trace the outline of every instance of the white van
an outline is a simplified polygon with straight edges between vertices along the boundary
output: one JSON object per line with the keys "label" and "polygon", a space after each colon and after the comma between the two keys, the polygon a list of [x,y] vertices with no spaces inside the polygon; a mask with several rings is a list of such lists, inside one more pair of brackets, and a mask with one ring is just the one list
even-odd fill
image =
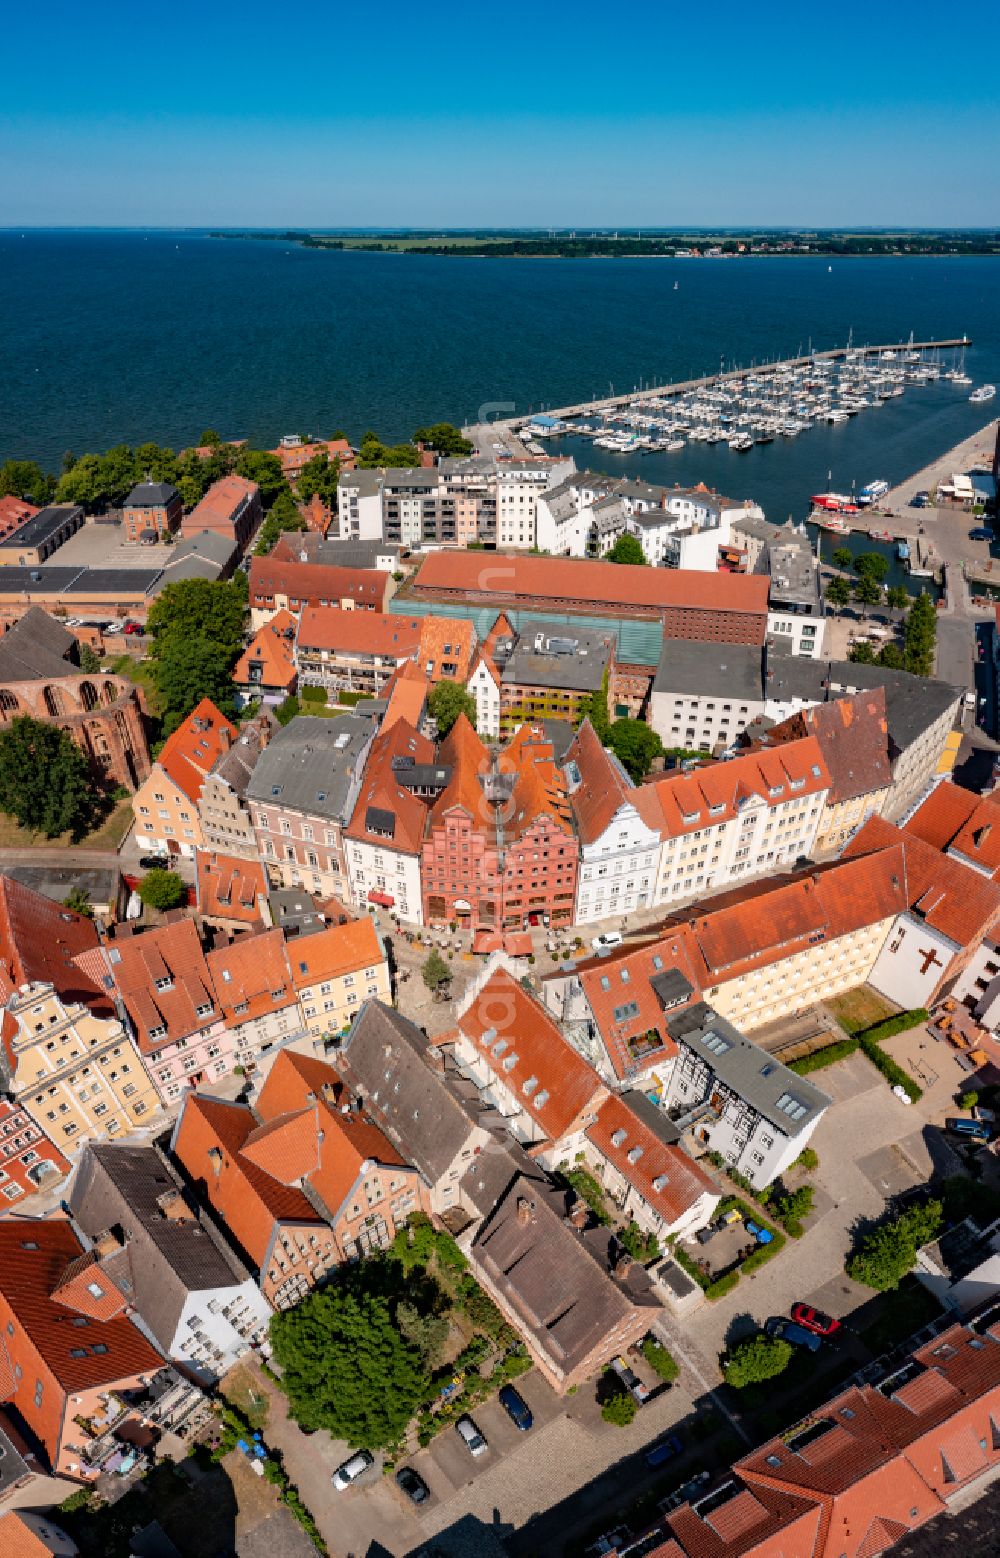
{"label": "white van", "polygon": [[489,1444],[470,1415],[464,1414],[455,1422],[455,1430],[473,1457],[477,1457],[487,1452]]}
{"label": "white van", "polygon": [[621,945],[623,941],[622,933],[615,931],[610,931],[597,936],[593,939],[591,945],[594,952],[599,953]]}

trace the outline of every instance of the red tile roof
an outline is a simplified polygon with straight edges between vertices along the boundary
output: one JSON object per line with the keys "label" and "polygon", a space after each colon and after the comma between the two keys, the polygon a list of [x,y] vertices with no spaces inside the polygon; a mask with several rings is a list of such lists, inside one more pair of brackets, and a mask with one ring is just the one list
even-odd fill
{"label": "red tile roof", "polygon": [[723,825],[738,816],[749,799],[758,798],[770,806],[780,806],[829,789],[831,778],[816,736],[806,736],[771,750],[754,752],[723,762],[713,763],[688,774],[676,774],[649,781],[640,789],[655,796],[661,817],[661,837],[677,837],[703,828]]}
{"label": "red tile roof", "polygon": [[282,1010],[297,1003],[286,954],[284,932],[275,928],[256,935],[240,937],[229,946],[211,951],[205,957],[218,1003],[227,1027],[234,1028],[273,1011]]}
{"label": "red tile roof", "polygon": [[676,970],[691,987],[690,1002],[700,999],[698,980],[687,935],[676,934],[635,947],[621,948],[616,956],[589,960],[578,968],[578,977],[616,1076],[624,1080],[675,1054],[676,1045],[666,1032],[666,1023],[688,1002],[683,1000],[666,1012],[650,980],[660,974]]}
{"label": "red tile roof", "polygon": [[[235,685],[253,690],[255,686],[293,690],[297,681],[297,673],[294,661],[294,646],[296,619],[289,611],[282,609],[255,634],[234,667],[232,677]],[[251,671],[258,673],[251,677]]]}
{"label": "red tile roof", "polygon": [[468,679],[476,644],[476,633],[472,621],[429,614],[422,619],[418,664],[434,684],[443,679],[456,680],[464,685]]}
{"label": "red tile roof", "polygon": [[504,969],[497,969],[457,1020],[457,1027],[474,1045],[477,1053],[502,1084],[515,1094],[523,1108],[552,1141],[558,1140],[592,1105],[598,1103],[606,1090],[595,1072],[562,1035],[562,1031],[542,1006]]}
{"label": "red tile roof", "polygon": [[834,804],[888,788],[892,781],[885,688],[874,688],[828,702],[797,713],[769,730],[758,745],[765,748],[776,747],[812,734],[818,740],[831,780],[829,803]]}
{"label": "red tile roof", "polygon": [[619,609],[633,607],[659,612],[677,608],[766,615],[769,583],[767,577],[618,565],[604,562],[513,554],[484,554],[443,550],[430,553],[421,565],[412,586],[414,595],[439,592],[464,595],[471,599],[510,600],[548,599],[573,603],[577,607],[592,603]]}
{"label": "red tile roof", "polygon": [[205,779],[216,763],[230,749],[238,734],[236,727],[226,719],[209,699],[205,697],[166,741],[156,762],[192,802],[197,803]]}
{"label": "red tile roof", "polygon": [[[74,1543],[71,1547],[66,1544],[69,1540],[57,1525],[46,1515],[40,1515],[34,1511],[10,1510],[0,1516],[0,1550],[6,1558],[50,1558],[54,1551],[62,1555],[76,1554],[79,1550]],[[32,1524],[37,1521],[45,1529],[64,1539],[62,1545],[56,1546],[40,1536]]]}
{"label": "red tile roof", "polygon": [[580,775],[580,784],[571,793],[571,803],[578,833],[583,844],[593,843],[606,831],[620,807],[625,804],[635,805],[638,793],[620,765],[602,745],[589,720],[585,719],[580,726],[566,755],[566,763],[575,763]]}
{"label": "red tile roof", "polygon": [[[119,1316],[106,1320],[88,1317],[87,1326],[75,1327],[72,1312],[52,1297],[68,1268],[83,1252],[68,1220],[54,1218],[45,1220],[0,1220],[0,1307],[6,1359],[14,1367],[12,1402],[52,1460],[57,1452],[69,1395],[150,1375],[162,1367],[164,1361],[127,1317]],[[41,1404],[36,1404],[36,1381],[44,1376]]]}
{"label": "red tile roof", "polygon": [[108,970],[124,1001],[137,1035],[140,1052],[146,1056],[218,1022],[221,1014],[215,1000],[211,977],[193,919],[180,919],[132,936],[118,939],[105,948]]}
{"label": "red tile roof", "polygon": [[34,505],[13,495],[5,495],[0,500],[0,541],[9,538],[27,520],[39,512]]}
{"label": "red tile roof", "polygon": [[320,982],[385,962],[385,956],[372,919],[366,916],[342,925],[331,925],[311,935],[297,938],[287,950],[294,986],[299,990],[311,987]]}
{"label": "red tile roof", "polygon": [[572,812],[563,771],[556,763],[552,744],[541,725],[523,724],[499,756],[498,769],[501,774],[514,776],[514,788],[503,810],[504,836],[508,841],[529,831],[541,816],[549,816],[564,833],[573,838]]}
{"label": "red tile roof", "polygon": [[284,596],[291,602],[339,609],[342,600],[351,600],[355,606],[382,612],[392,576],[381,570],[359,569],[255,555],[252,560],[248,578],[250,607],[265,609],[273,605],[276,593]]}
{"label": "red tile roof", "polygon": [[474,827],[481,831],[490,830],[493,822],[492,807],[486,801],[481,780],[491,770],[490,753],[463,712],[458,718],[440,746],[438,757],[442,766],[450,766],[452,771],[449,783],[436,799],[430,812],[429,827],[440,826],[448,812],[457,807],[466,811],[472,818]]}
{"label": "red tile roof", "polygon": [[[390,850],[416,855],[420,852],[429,803],[399,783],[393,765],[397,758],[406,757],[418,764],[433,764],[435,760],[434,744],[420,734],[401,716],[387,727],[383,725],[371,748],[359,796],[350,822],[344,831],[345,838],[366,841]],[[394,819],[394,829],[391,839],[385,837],[384,832],[372,831],[368,826],[371,808],[391,813]]]}
{"label": "red tile roof", "polygon": [[250,861],[198,848],[196,852],[197,896],[198,913],[207,918],[238,921],[248,926],[264,924],[262,906],[267,902],[268,886],[263,866],[259,861]]}
{"label": "red tile roof", "polygon": [[995,879],[1000,874],[1000,790],[981,797],[950,782],[942,780],[906,822],[906,832],[917,836],[936,849],[959,855]]}
{"label": "red tile roof", "polygon": [[344,611],[329,607],[310,605],[303,607],[296,646],[299,654],[308,651],[322,650],[370,654],[401,661],[416,658],[421,638],[421,618],[412,618],[376,611]]}
{"label": "red tile roof", "polygon": [[110,1015],[113,1009],[108,995],[73,962],[78,955],[98,949],[99,941],[93,921],[39,894],[11,877],[0,874],[0,997],[5,1000],[22,983],[51,982],[60,998],[71,1003],[83,1003],[102,1015]]}
{"label": "red tile roof", "polygon": [[663,1217],[668,1226],[678,1221],[705,1195],[719,1197],[719,1189],[679,1146],[664,1143],[640,1118],[621,1095],[611,1095],[601,1106],[596,1121],[586,1132],[587,1139],[608,1160],[654,1211]]}
{"label": "red tile roof", "polygon": [[388,704],[381,728],[383,734],[398,720],[403,719],[416,732],[423,716],[430,688],[430,684],[423,670],[413,660],[406,660],[392,673],[381,694]]}
{"label": "red tile roof", "polygon": [[901,829],[879,817],[871,817],[851,839],[843,854],[844,861],[861,857],[872,851],[898,849],[902,852],[907,907],[923,921],[961,947],[969,945],[988,930],[1000,916],[1000,885],[948,854],[943,854],[905,829]]}
{"label": "red tile roof", "polygon": [[182,528],[185,534],[195,534],[204,529],[216,531],[232,527],[234,518],[241,505],[259,491],[258,485],[253,481],[232,474],[216,480],[209,488],[201,500],[182,522]]}

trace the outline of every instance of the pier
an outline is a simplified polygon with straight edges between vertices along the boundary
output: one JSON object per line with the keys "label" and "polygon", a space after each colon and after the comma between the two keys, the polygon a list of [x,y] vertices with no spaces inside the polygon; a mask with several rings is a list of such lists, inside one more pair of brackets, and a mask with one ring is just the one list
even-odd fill
{"label": "pier", "polygon": [[[901,361],[901,354],[962,349],[972,345],[970,337],[932,341],[911,340],[874,345],[837,347],[796,357],[736,368],[684,381],[633,387],[627,392],[559,408],[546,409],[544,414],[562,421],[577,417],[621,411],[637,402],[651,399],[664,400],[743,380],[750,374],[764,376],[788,370],[805,369],[814,364],[879,359],[883,353],[893,353]],[[474,438],[480,430],[488,448],[487,433],[494,438],[504,432],[513,433],[529,424],[534,413],[524,413],[511,418],[465,429],[466,435]]]}

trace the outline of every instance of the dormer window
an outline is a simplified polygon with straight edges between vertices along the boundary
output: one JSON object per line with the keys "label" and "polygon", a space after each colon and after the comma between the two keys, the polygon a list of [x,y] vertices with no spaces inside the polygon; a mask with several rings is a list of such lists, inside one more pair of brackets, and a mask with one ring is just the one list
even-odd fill
{"label": "dormer window", "polygon": [[542,1090],[535,1099],[535,1103],[536,1107],[540,1108],[546,1104],[549,1098],[549,1094],[547,1090]]}
{"label": "dormer window", "polygon": [[507,1039],[501,1039],[493,1046],[493,1053],[495,1057],[499,1057],[503,1055],[509,1046]]}
{"label": "dormer window", "polygon": [[95,1281],[87,1283],[87,1291],[94,1299],[102,1299],[105,1295],[105,1290]]}
{"label": "dormer window", "polygon": [[611,1143],[616,1148],[622,1146],[627,1138],[627,1132],[620,1128],[614,1132],[611,1138]]}
{"label": "dormer window", "polygon": [[630,1164],[637,1164],[643,1153],[644,1149],[640,1146],[635,1146],[628,1152],[627,1157]]}
{"label": "dormer window", "polygon": [[173,988],[173,981],[171,976],[168,974],[155,979],[154,984],[157,991],[168,991]]}
{"label": "dormer window", "polygon": [[200,1018],[205,1018],[211,1016],[213,1012],[213,1007],[210,1002],[207,1004],[201,1004],[195,1008],[196,1014]]}
{"label": "dormer window", "polygon": [[152,1041],[166,1036],[167,1029],[165,1024],[158,1024],[148,1029],[148,1036]]}
{"label": "dormer window", "polygon": [[522,1090],[526,1096],[531,1096],[536,1090],[538,1083],[538,1079],[531,1075],[523,1084]]}
{"label": "dormer window", "polygon": [[508,1073],[512,1071],[517,1063],[518,1058],[515,1052],[504,1059],[502,1063],[504,1071]]}
{"label": "dormer window", "polygon": [[658,1192],[662,1192],[666,1187],[668,1183],[668,1176],[665,1174],[659,1174],[653,1181],[653,1189]]}

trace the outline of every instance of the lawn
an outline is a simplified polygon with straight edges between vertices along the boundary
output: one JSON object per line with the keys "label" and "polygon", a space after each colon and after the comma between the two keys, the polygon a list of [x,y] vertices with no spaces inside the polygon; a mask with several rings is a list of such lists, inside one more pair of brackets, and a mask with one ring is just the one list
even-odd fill
{"label": "lawn", "polygon": [[227,1375],[222,1388],[224,1396],[243,1413],[254,1429],[263,1429],[267,1422],[269,1413],[268,1395],[257,1386],[252,1374],[243,1365],[239,1365]]}
{"label": "lawn", "polygon": [[837,1019],[843,1029],[852,1036],[894,1015],[898,1008],[867,986],[860,986],[839,996],[827,1000],[825,1004]]}
{"label": "lawn", "polygon": [[51,838],[21,827],[12,816],[0,812],[0,849],[64,849],[71,852],[75,849],[116,852],[127,833],[133,818],[131,800],[124,799],[115,805],[113,810],[101,825],[75,844],[68,833]]}
{"label": "lawn", "polygon": [[158,696],[153,679],[151,662],[147,660],[140,661],[128,654],[123,654],[111,662],[110,669],[113,674],[126,678],[143,689],[150,713],[156,716],[159,712]]}

